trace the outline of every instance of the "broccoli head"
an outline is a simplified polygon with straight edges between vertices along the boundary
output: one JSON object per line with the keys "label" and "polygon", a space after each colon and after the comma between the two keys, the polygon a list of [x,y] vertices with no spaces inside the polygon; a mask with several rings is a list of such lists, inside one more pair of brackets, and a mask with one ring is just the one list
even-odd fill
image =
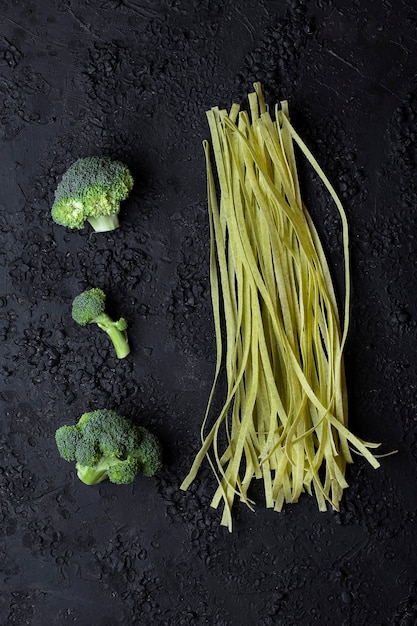
{"label": "broccoli head", "polygon": [[72,164],[64,174],[55,191],[55,197],[51,212],[53,220],[58,224],[74,229],[82,229],[87,220],[96,232],[114,231],[119,225],[118,215],[120,210],[120,202],[128,197],[134,183],[133,178],[127,166],[121,162],[108,157],[93,156],[79,159]]}
{"label": "broccoli head", "polygon": [[105,312],[105,305],[106,295],[100,288],[93,288],[83,292],[74,298],[72,305],[72,318],[79,324],[83,326],[92,323],[96,324],[107,333],[111,340],[115,349],[117,358],[121,359],[127,356],[130,352],[127,334],[127,321],[122,317],[116,322]]}
{"label": "broccoli head", "polygon": [[162,449],[158,438],[144,427],[135,425],[129,420],[110,409],[101,409],[83,414],[76,425],[66,425],[58,428],[55,435],[57,447],[61,457],[67,461],[75,461],[77,473],[80,480],[86,484],[93,485],[101,482],[107,479],[111,482],[117,484],[127,484],[132,482],[139,473],[149,477],[155,475],[162,465]]}

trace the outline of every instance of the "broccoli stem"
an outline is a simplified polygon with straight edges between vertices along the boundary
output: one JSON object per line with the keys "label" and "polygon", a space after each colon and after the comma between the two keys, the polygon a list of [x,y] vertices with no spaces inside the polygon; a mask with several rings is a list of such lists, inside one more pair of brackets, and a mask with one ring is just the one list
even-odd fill
{"label": "broccoli stem", "polygon": [[92,217],[87,218],[87,220],[93,228],[95,232],[106,232],[114,230],[118,228],[120,224],[119,223],[118,214],[112,215],[104,215],[96,218]]}
{"label": "broccoli stem", "polygon": [[117,327],[118,322],[114,322],[108,314],[103,313],[94,320],[100,328],[106,332],[110,338],[115,349],[117,358],[120,359],[125,358],[130,352],[127,334],[125,330],[121,330]]}
{"label": "broccoli stem", "polygon": [[107,479],[108,475],[107,468],[99,462],[95,467],[86,466],[76,463],[76,467],[78,478],[84,483],[88,485],[92,485],[97,484]]}

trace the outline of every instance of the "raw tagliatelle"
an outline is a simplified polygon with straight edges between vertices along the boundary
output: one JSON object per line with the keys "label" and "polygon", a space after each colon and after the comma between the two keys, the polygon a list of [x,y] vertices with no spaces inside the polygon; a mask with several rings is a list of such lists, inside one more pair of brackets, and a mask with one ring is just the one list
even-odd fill
{"label": "raw tagliatelle", "polygon": [[[349,256],[347,221],[341,202],[317,162],[290,123],[287,102],[283,101],[271,113],[264,100],[260,85],[256,83],[254,92],[248,95],[250,114],[234,104],[229,112],[213,108],[207,113],[212,143],[204,142],[207,170],[211,252],[210,274],[217,349],[217,362],[214,381],[201,431],[201,447],[181,488],[186,490],[194,479],[203,460],[207,458],[216,476],[218,484],[211,506],[224,505],[221,523],[232,530],[232,506],[236,497],[253,509],[254,503],[247,492],[254,478],[263,480],[266,506],[280,511],[285,503],[295,503],[303,492],[315,495],[320,510],[325,511],[328,503],[337,510],[346,484],[345,465],[352,462],[351,448],[361,453],[375,469],[380,465],[370,450],[377,445],[360,440],[347,428],[347,399],[343,360],[343,351],[349,324]],[[299,147],[327,188],[340,214],[343,234],[345,263],[345,297],[343,322],[341,326],[331,274],[317,232],[301,198],[293,144]],[[227,390],[223,406],[213,423],[211,411],[220,376],[225,371]]]}

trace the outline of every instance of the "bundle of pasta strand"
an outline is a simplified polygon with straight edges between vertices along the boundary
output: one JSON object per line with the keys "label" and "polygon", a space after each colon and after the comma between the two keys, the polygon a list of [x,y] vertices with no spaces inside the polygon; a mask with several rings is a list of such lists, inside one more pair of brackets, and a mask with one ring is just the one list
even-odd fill
{"label": "bundle of pasta strand", "polygon": [[[343,355],[349,324],[350,283],[348,229],[345,211],[332,186],[309,150],[292,126],[286,100],[275,106],[273,116],[264,100],[260,84],[255,82],[255,91],[248,95],[250,114],[234,104],[229,112],[213,107],[207,114],[212,143],[204,142],[207,171],[208,204],[211,241],[210,280],[216,339],[217,359],[214,380],[201,430],[201,447],[181,488],[186,490],[194,480],[203,460],[207,459],[217,479],[217,487],[211,505],[216,508],[223,502],[222,524],[232,531],[232,507],[236,497],[252,509],[255,504],[248,491],[254,478],[263,480],[266,506],[280,511],[285,503],[296,503],[303,492],[316,496],[319,511],[326,511],[329,505],[337,510],[346,485],[345,465],[352,462],[352,449],[365,457],[375,469],[380,463],[370,450],[378,445],[363,441],[349,431],[347,421],[347,395]],[[331,274],[322,245],[310,215],[302,202],[296,164],[294,145],[298,146],[326,187],[339,211],[343,237],[345,284],[344,313],[342,326]],[[227,383],[223,406],[214,420],[210,417],[222,373]]]}

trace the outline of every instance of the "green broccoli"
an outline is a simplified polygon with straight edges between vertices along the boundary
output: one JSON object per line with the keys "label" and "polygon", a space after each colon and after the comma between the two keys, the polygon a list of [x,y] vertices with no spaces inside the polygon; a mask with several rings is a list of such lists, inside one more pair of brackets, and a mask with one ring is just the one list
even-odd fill
{"label": "green broccoli", "polygon": [[158,438],[144,427],[135,425],[129,420],[110,409],[102,409],[82,414],[77,424],[62,426],[56,430],[55,437],[58,450],[62,458],[70,462],[75,460],[77,473],[80,480],[88,485],[94,485],[107,479],[111,482],[117,484],[127,484],[132,482],[139,473],[151,477],[162,467],[162,449]]}
{"label": "green broccoli", "polygon": [[115,322],[111,318],[105,311],[105,305],[106,295],[100,288],[93,288],[83,292],[74,298],[72,305],[72,318],[79,324],[83,326],[91,323],[95,323],[108,334],[115,348],[117,358],[121,359],[127,356],[130,352],[127,334],[127,322],[123,317]]}
{"label": "green broccoli", "polygon": [[53,220],[58,224],[75,229],[80,229],[84,227],[87,220],[96,232],[102,232],[114,230],[119,226],[118,214],[120,210],[120,202],[128,197],[134,183],[132,175],[126,165],[109,157],[92,156],[79,159],[72,164],[64,174],[55,191],[55,198],[51,212]]}

